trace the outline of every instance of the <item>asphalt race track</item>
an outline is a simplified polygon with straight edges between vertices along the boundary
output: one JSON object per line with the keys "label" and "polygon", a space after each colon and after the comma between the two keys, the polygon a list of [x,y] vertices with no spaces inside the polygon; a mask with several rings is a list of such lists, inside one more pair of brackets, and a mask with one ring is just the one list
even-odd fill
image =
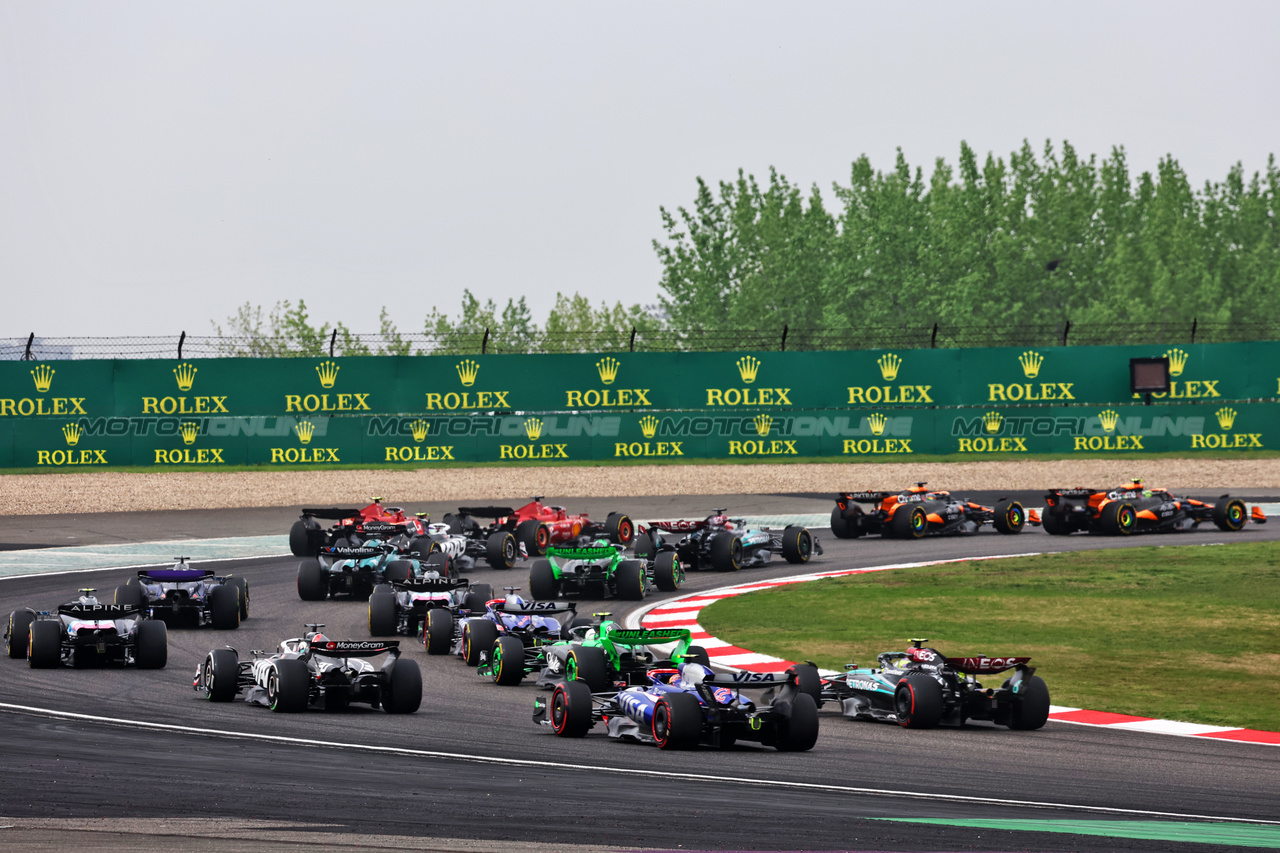
{"label": "asphalt race track", "polygon": [[[981,724],[927,731],[848,721],[824,710],[817,747],[794,755],[748,745],[721,751],[670,752],[610,740],[597,730],[583,740],[560,739],[530,720],[536,686],[499,687],[451,657],[431,657],[402,638],[423,668],[424,706],[409,718],[358,707],[347,713],[274,714],[256,705],[207,703],[191,689],[193,673],[209,649],[230,643],[245,658],[321,621],[329,637],[367,639],[367,610],[363,601],[300,602],[295,587],[296,558],[229,561],[215,567],[250,579],[252,617],[235,632],[171,629],[166,670],[29,670],[23,660],[0,660],[0,741],[5,759],[0,781],[0,846],[168,849],[179,843],[192,849],[288,849],[293,844],[446,850],[599,850],[604,849],[946,851],[1207,851],[1240,846],[1190,840],[1205,821],[1243,826],[1280,821],[1280,748],[1053,723],[1036,732],[1018,732]],[[839,541],[818,530],[827,553],[810,564],[819,570],[967,556],[1119,547],[1275,540],[1280,522],[1227,535],[1209,526],[1188,534],[1115,540],[1088,536],[1052,537],[1030,527],[1020,536]],[[88,542],[285,533],[297,513],[291,509],[7,519],[0,540],[31,544]],[[619,508],[636,518],[706,515],[713,503],[743,514],[828,511],[830,496],[740,496],[557,500],[600,516]],[[130,572],[100,571],[0,580],[0,609],[53,607],[87,585],[109,594]],[[954,825],[960,818],[1011,821],[1160,821],[1190,825],[1185,838],[1133,838]],[[680,593],[798,572],[780,560],[761,569],[691,575]],[[500,587],[527,586],[527,563],[507,573],[485,568],[468,576]],[[579,610],[627,612],[623,602],[585,602]],[[938,818],[942,823],[901,822],[901,818]],[[1041,671],[1053,691],[1053,673]]]}

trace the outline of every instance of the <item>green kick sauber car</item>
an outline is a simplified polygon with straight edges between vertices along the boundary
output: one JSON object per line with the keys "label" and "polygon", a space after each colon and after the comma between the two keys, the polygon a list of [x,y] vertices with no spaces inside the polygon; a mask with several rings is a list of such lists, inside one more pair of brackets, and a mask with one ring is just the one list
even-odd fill
{"label": "green kick sauber car", "polygon": [[668,554],[657,555],[668,558],[651,561],[626,558],[625,546],[615,544],[606,539],[598,539],[584,547],[548,547],[546,559],[534,560],[530,570],[529,593],[538,601],[554,600],[564,595],[591,595],[602,598],[605,594],[628,600],[642,600],[653,586],[662,591],[676,591],[684,579],[684,572],[679,563]]}
{"label": "green kick sauber car", "polygon": [[[609,613],[592,614],[601,620],[598,626],[575,626],[570,629],[574,639],[550,645],[544,648],[545,663],[537,683],[540,687],[552,687],[563,682],[575,680],[585,682],[593,693],[613,690],[628,686],[649,684],[647,673],[652,669],[692,662],[710,666],[708,654],[702,646],[691,645],[692,633],[684,628],[629,629],[607,618]],[[669,654],[662,655],[651,647],[675,644]]]}

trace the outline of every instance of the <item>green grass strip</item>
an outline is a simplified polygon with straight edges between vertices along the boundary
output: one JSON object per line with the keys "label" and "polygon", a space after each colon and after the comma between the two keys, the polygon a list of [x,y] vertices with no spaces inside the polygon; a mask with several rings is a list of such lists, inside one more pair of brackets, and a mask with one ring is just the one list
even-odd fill
{"label": "green grass strip", "polygon": [[791,660],[812,660],[821,667],[838,670],[851,660],[874,667],[877,653],[905,649],[908,638],[923,637],[945,655],[1027,655],[1048,684],[1053,704],[1148,717],[1276,731],[1280,726],[1280,550],[1280,542],[1193,547],[1139,547],[967,562],[862,574],[786,586],[720,600],[701,612],[698,622],[713,635],[742,648]]}
{"label": "green grass strip", "polygon": [[1205,823],[1150,821],[1070,820],[959,819],[935,818],[872,818],[878,820],[997,830],[1044,832],[1188,843],[1208,843],[1233,846],[1280,849],[1280,827],[1251,825],[1232,823]]}

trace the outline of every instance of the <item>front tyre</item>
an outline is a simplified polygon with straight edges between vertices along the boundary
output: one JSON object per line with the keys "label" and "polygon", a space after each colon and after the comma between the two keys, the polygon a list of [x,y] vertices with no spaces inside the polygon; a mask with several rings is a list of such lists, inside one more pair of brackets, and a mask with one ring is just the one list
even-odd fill
{"label": "front tyre", "polygon": [[1026,513],[1021,503],[1015,500],[1000,500],[994,508],[993,525],[998,532],[1004,534],[1016,534],[1021,532],[1026,522]]}
{"label": "front tyre", "polygon": [[1244,528],[1247,522],[1247,511],[1244,503],[1236,498],[1217,501],[1212,510],[1212,519],[1215,525],[1220,529],[1227,532],[1237,532]]}
{"label": "front tyre", "polygon": [[1101,509],[1099,522],[1102,531],[1107,534],[1114,535],[1130,535],[1136,530],[1137,518],[1136,512],[1131,504],[1119,501],[1113,501],[1108,503]]}
{"label": "front tyre", "polygon": [[592,693],[605,692],[609,686],[608,662],[604,650],[598,647],[591,646],[573,645],[566,661],[566,680],[584,683]]}
{"label": "front tyre", "polygon": [[469,619],[463,624],[462,645],[463,659],[469,666],[478,666],[481,661],[481,655],[491,653],[492,649],[498,638],[498,633],[496,625],[487,619]]}
{"label": "front tyre", "polygon": [[585,736],[593,725],[593,716],[591,691],[583,682],[568,681],[555,687],[551,703],[551,722],[553,730],[558,736],[579,738]]}
{"label": "front tyre", "polygon": [[801,564],[809,562],[813,553],[813,538],[811,533],[805,528],[797,526],[789,526],[784,529],[781,540],[782,554],[787,562],[793,564]]}
{"label": "front tyre", "polygon": [[550,533],[545,524],[531,518],[517,525],[515,533],[516,541],[525,545],[526,551],[530,556],[539,557],[545,556],[548,547],[550,543]]}
{"label": "front tyre", "polygon": [[627,515],[615,512],[608,515],[605,521],[604,527],[607,537],[614,542],[625,547],[630,545],[635,537],[635,528],[633,523]]}
{"label": "front tyre", "polygon": [[500,636],[493,648],[491,666],[495,682],[500,685],[508,686],[520,684],[525,674],[525,648],[523,643],[518,637],[510,636]]}
{"label": "front tyre", "polygon": [[239,692],[239,669],[237,653],[230,649],[214,649],[207,655],[202,668],[202,679],[204,695],[210,702],[228,702],[233,700]]}
{"label": "front tyre", "polygon": [[667,592],[676,591],[685,579],[684,571],[680,564],[675,551],[660,551],[654,559],[654,583],[660,591]]}
{"label": "front tyre", "polygon": [[928,522],[926,514],[923,508],[918,506],[900,506],[893,516],[889,523],[894,538],[909,539],[920,539],[927,533]]}
{"label": "front tyre", "polygon": [[30,627],[36,617],[28,610],[21,610],[10,613],[7,637],[7,654],[10,659],[18,659],[27,657]]}
{"label": "front tyre", "polygon": [[645,566],[643,562],[636,560],[622,561],[616,568],[616,587],[619,598],[634,601],[642,600],[645,596],[646,589]]}
{"label": "front tyre", "polygon": [[515,537],[510,532],[501,531],[491,534],[486,543],[486,560],[493,569],[509,569],[515,566],[517,552],[517,546]]}

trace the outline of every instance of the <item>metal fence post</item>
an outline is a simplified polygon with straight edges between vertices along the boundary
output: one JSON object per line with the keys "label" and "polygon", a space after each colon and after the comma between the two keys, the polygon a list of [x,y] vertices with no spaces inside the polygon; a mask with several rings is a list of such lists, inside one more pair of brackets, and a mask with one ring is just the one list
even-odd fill
{"label": "metal fence post", "polygon": [[486,354],[487,348],[487,342],[489,338],[490,332],[489,328],[486,328],[484,334],[482,341],[482,346],[481,355]]}
{"label": "metal fence post", "polygon": [[637,331],[634,326],[631,331],[629,348],[630,352],[635,352],[635,340]]}
{"label": "metal fence post", "polygon": [[185,340],[186,334],[184,329],[181,333],[180,338],[178,343],[177,356],[180,361],[183,357],[183,348]]}
{"label": "metal fence post", "polygon": [[29,337],[24,355],[23,354],[22,360],[27,361],[33,360],[33,356],[31,351],[35,335],[33,331]]}
{"label": "metal fence post", "polygon": [[332,359],[334,355],[337,333],[338,331],[335,325],[331,338],[329,350],[329,354]]}
{"label": "metal fence post", "polygon": [[784,327],[781,340],[781,351],[785,352],[786,348],[786,342],[788,334],[789,326],[784,323]]}

